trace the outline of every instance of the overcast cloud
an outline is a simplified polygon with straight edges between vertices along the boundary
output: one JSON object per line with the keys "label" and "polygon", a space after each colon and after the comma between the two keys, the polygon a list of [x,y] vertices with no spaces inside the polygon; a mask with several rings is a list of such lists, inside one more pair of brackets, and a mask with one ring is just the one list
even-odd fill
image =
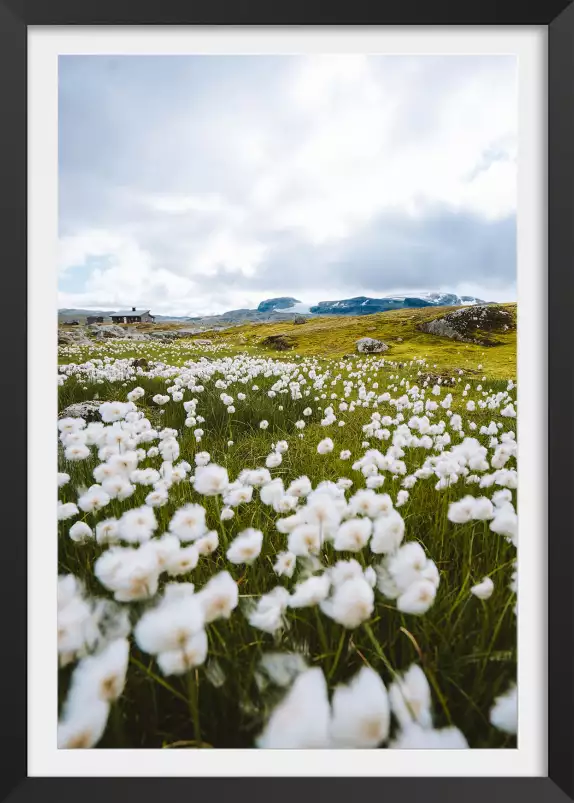
{"label": "overcast cloud", "polygon": [[59,137],[60,215],[60,307],[115,308],[140,305],[160,314],[208,314],[241,307],[255,307],[263,298],[289,294],[309,303],[357,295],[378,296],[400,291],[447,290],[502,301],[516,298],[516,79],[514,58],[494,56],[398,57],[331,56],[289,57],[152,57],[60,56]]}

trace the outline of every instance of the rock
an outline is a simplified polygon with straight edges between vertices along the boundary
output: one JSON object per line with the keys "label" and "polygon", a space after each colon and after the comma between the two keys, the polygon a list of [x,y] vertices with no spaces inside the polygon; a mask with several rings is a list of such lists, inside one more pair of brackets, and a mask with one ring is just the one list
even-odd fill
{"label": "rock", "polygon": [[133,365],[135,367],[148,368],[148,363],[147,359],[143,358],[139,358],[134,360]]}
{"label": "rock", "polygon": [[90,324],[87,329],[99,339],[117,337],[125,337],[126,335],[125,331],[120,326],[112,324],[110,325]]}
{"label": "rock", "polygon": [[129,329],[125,329],[118,325],[112,324],[108,325],[96,324],[89,324],[88,329],[95,337],[98,340],[113,338],[129,339],[133,340],[144,341],[149,339],[144,333]]}
{"label": "rock", "polygon": [[280,351],[288,350],[294,346],[295,342],[293,338],[288,335],[282,334],[269,336],[261,341],[261,345],[265,347]]}
{"label": "rock", "polygon": [[417,328],[427,333],[463,342],[487,346],[497,345],[497,341],[489,338],[484,334],[508,331],[515,328],[514,318],[510,312],[501,307],[494,305],[476,305],[458,309],[439,318],[419,324]]}
{"label": "rock", "polygon": [[58,328],[58,345],[90,345],[92,341],[87,337],[83,329],[63,330]]}
{"label": "rock", "polygon": [[293,320],[293,324],[295,325],[299,325],[304,324],[307,322],[307,318],[303,316],[296,316]]}
{"label": "rock", "polygon": [[171,341],[176,339],[179,337],[175,333],[163,331],[154,331],[149,333],[149,338],[153,340]]}
{"label": "rock", "polygon": [[212,340],[208,339],[197,339],[193,341],[193,342],[199,345],[210,345],[212,344]]}
{"label": "rock", "polygon": [[356,341],[356,349],[361,353],[379,353],[388,350],[389,346],[382,341],[369,337],[365,337]]}
{"label": "rock", "polygon": [[99,409],[102,403],[101,401],[92,400],[75,403],[69,406],[60,412],[58,418],[65,418],[70,417],[77,418],[82,418],[88,422],[101,420]]}

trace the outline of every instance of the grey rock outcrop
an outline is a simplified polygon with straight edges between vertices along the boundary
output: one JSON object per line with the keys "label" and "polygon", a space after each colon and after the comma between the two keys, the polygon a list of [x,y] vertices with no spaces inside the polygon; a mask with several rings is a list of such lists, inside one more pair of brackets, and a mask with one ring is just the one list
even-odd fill
{"label": "grey rock outcrop", "polygon": [[268,348],[280,351],[288,350],[294,346],[295,340],[288,335],[282,334],[269,336],[261,341],[261,345]]}
{"label": "grey rock outcrop", "polygon": [[475,305],[458,309],[439,318],[419,324],[418,328],[424,332],[458,341],[486,346],[496,345],[496,341],[487,336],[491,333],[502,333],[514,329],[516,325],[512,314],[502,307],[494,305]]}
{"label": "grey rock outcrop", "polygon": [[83,328],[77,328],[66,330],[59,328],[58,331],[58,345],[90,345],[92,341],[87,337]]}
{"label": "grey rock outcrop", "polygon": [[388,350],[389,346],[382,341],[369,337],[365,337],[358,340],[356,344],[357,351],[361,353],[380,353]]}
{"label": "grey rock outcrop", "polygon": [[88,422],[101,420],[99,409],[102,403],[101,401],[89,400],[90,401],[79,402],[68,406],[59,413],[59,418],[65,418],[69,417],[78,418],[82,418]]}

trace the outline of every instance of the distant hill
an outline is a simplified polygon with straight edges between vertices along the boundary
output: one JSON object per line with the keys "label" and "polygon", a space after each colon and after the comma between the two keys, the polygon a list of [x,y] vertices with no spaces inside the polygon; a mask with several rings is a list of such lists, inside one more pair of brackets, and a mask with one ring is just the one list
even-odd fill
{"label": "distant hill", "polygon": [[[248,322],[256,322],[260,323],[287,320],[302,315],[311,317],[318,316],[366,315],[400,309],[446,306],[458,306],[491,303],[471,296],[461,296],[452,293],[423,291],[407,295],[397,295],[375,298],[363,296],[333,301],[320,301],[314,306],[292,297],[278,297],[267,299],[261,302],[256,309],[243,308],[227,311],[221,314],[204,316],[181,316],[155,315],[156,322],[188,322],[200,327],[219,328],[226,328]],[[108,318],[114,313],[108,310],[62,309],[58,311],[60,321],[77,319],[82,322],[89,315],[102,315]]]}
{"label": "distant hill", "polygon": [[333,301],[321,301],[315,305],[307,304],[293,297],[280,297],[267,299],[261,302],[256,309],[235,309],[218,315],[193,317],[188,319],[198,325],[216,327],[226,327],[246,322],[269,322],[285,320],[301,315],[312,317],[319,315],[365,315],[401,309],[441,306],[455,306],[490,303],[478,298],[450,293],[432,292],[423,292],[410,295],[400,295],[375,298],[363,296]]}
{"label": "distant hill", "polygon": [[399,296],[376,298],[371,298],[363,296],[335,301],[324,301],[310,308],[310,312],[314,314],[341,315],[361,315],[407,308],[416,308],[434,306],[455,306],[481,304],[488,303],[478,298],[447,293],[425,293],[411,296]]}

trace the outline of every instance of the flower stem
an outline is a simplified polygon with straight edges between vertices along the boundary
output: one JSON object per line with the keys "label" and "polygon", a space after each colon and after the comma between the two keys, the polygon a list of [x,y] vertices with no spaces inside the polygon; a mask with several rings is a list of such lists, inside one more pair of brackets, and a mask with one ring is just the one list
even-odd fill
{"label": "flower stem", "polygon": [[199,702],[198,685],[197,670],[192,670],[188,672],[188,690],[190,711],[193,722],[195,739],[198,743],[202,741],[201,736],[199,713]]}
{"label": "flower stem", "polygon": [[341,655],[346,634],[345,630],[343,628],[336,655],[335,656],[334,662],[329,673],[329,681],[335,673]]}

